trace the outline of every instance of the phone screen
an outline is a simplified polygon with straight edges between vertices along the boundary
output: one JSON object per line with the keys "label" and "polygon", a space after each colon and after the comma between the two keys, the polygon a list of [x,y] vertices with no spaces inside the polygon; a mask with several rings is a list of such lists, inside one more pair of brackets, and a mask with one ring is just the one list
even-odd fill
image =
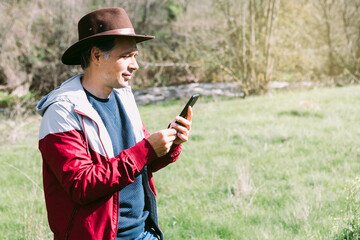
{"label": "phone screen", "polygon": [[199,97],[199,94],[194,94],[196,95],[192,95],[187,103],[180,114],[180,116],[186,118],[187,116],[188,107],[190,106],[193,107]]}

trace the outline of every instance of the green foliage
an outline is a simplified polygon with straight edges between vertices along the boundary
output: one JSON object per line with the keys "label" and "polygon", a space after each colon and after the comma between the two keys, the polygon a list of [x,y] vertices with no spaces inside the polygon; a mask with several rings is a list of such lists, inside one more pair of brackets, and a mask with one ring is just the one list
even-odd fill
{"label": "green foliage", "polygon": [[29,91],[42,95],[54,88],[71,76],[80,72],[80,68],[65,66],[60,62],[61,55],[71,44],[77,41],[77,23],[80,17],[92,10],[103,7],[120,6],[126,9],[137,32],[156,36],[156,39],[142,44],[140,65],[133,82],[134,88],[144,88],[154,86],[174,85],[195,82],[238,81],[248,94],[267,93],[269,81],[325,81],[332,85],[341,85],[356,82],[360,79],[360,51],[358,27],[360,23],[359,4],[353,0],[315,1],[246,0],[242,1],[230,0],[201,0],[197,1],[179,0],[125,0],[120,2],[112,0],[83,1],[63,0],[47,1],[43,0],[29,1],[1,1],[0,6],[0,39],[2,43],[0,50],[0,84],[7,91],[19,96]]}
{"label": "green foliage", "polygon": [[0,115],[0,117],[11,118],[13,118],[19,116],[23,116],[30,113],[34,113],[35,101],[35,96],[33,93],[29,92],[22,96],[15,96],[8,93],[4,91],[0,91],[0,109],[3,109],[2,114],[3,116]]}
{"label": "green foliage", "polygon": [[14,102],[16,101],[16,97],[11,95],[6,92],[2,91],[0,91],[0,108],[4,108],[9,106]]}
{"label": "green foliage", "polygon": [[183,11],[183,10],[180,4],[177,0],[168,0],[167,3],[167,19],[169,22],[174,21],[175,21],[182,15]]}

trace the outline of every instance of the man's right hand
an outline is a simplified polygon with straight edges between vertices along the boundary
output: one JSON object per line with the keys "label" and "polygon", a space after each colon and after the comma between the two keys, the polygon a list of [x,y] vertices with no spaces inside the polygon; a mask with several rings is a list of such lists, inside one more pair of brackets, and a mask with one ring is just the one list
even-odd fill
{"label": "man's right hand", "polygon": [[176,137],[177,131],[174,129],[166,129],[154,133],[150,135],[147,139],[153,148],[157,156],[160,157],[165,155],[169,152],[174,140],[175,140],[177,136]]}

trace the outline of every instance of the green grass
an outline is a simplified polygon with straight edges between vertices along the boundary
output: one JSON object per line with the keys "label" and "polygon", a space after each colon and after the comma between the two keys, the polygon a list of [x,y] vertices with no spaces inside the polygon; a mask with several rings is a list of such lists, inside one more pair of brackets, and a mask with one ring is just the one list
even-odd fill
{"label": "green grass", "polygon": [[[352,206],[358,204],[358,197],[349,198],[348,183],[359,177],[360,167],[360,85],[352,87],[276,93],[270,96],[252,97],[244,99],[215,99],[201,98],[195,106],[191,138],[183,147],[183,151],[178,161],[155,174],[158,197],[159,221],[167,239],[334,239],[336,233],[341,235],[351,224],[356,212]],[[0,133],[4,136],[12,139],[13,143],[2,142],[0,149],[0,185],[1,189],[0,208],[0,239],[51,239],[51,233],[47,226],[46,213],[41,186],[41,159],[37,147],[37,134],[40,117],[31,117],[27,119],[18,119],[13,121],[23,122],[20,129],[19,124],[12,125],[9,120],[1,120]],[[182,108],[186,100],[140,107],[142,118],[151,132],[164,128]],[[359,188],[353,186],[352,190],[358,192]],[[12,137],[16,133],[19,137]]]}

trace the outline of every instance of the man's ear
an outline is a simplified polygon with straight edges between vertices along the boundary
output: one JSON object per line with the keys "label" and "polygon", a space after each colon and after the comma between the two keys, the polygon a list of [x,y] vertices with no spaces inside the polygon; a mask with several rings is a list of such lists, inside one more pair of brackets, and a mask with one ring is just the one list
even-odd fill
{"label": "man's ear", "polygon": [[101,56],[101,51],[96,47],[92,47],[91,52],[91,57],[92,61],[96,64],[94,65],[98,65],[99,64],[100,54]]}

